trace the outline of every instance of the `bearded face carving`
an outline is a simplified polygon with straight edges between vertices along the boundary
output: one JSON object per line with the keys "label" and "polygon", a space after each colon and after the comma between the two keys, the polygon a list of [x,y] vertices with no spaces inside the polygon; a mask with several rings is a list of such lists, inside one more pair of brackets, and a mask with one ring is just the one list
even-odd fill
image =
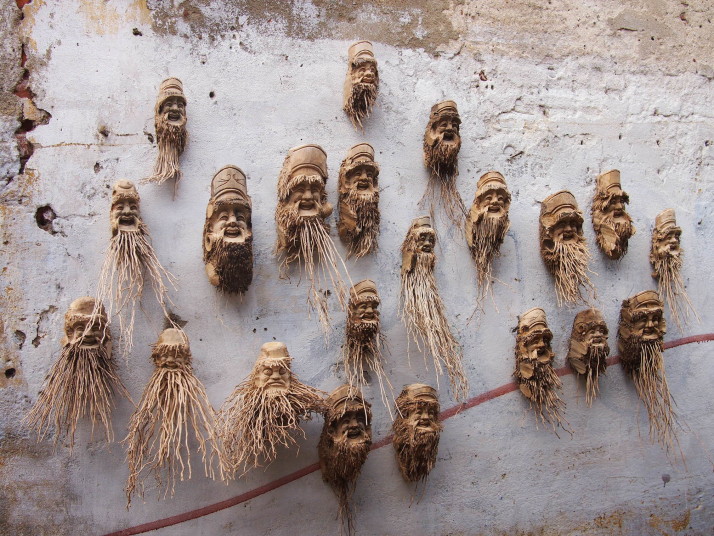
{"label": "bearded face carving", "polygon": [[347,309],[348,313],[346,326],[345,341],[342,348],[342,358],[348,383],[353,389],[360,390],[367,382],[365,369],[372,370],[377,377],[383,399],[385,395],[384,383],[390,384],[384,370],[381,348],[383,344],[383,337],[380,331],[380,317],[379,308],[380,300],[375,283],[370,280],[362,280],[352,287]]}
{"label": "bearded face carving", "polygon": [[493,259],[498,256],[500,247],[510,226],[509,215],[511,196],[503,176],[499,172],[492,171],[485,174],[479,179],[473,204],[466,220],[466,236],[470,251],[476,265],[481,298],[484,297],[491,283],[491,274]]}
{"label": "bearded face carving", "polygon": [[147,228],[140,216],[140,197],[133,183],[127,180],[120,180],[113,185],[110,215],[111,237],[109,247],[106,252],[99,279],[97,304],[107,301],[110,315],[115,313],[119,316],[120,337],[123,344],[123,355],[127,358],[132,349],[133,329],[136,307],[142,295],[146,277],[150,282],[156,298],[167,316],[166,308],[168,285],[174,285],[175,278],[160,263],[154,251]]}
{"label": "bearded face carving", "polygon": [[252,203],[247,191],[245,174],[236,166],[226,166],[215,175],[211,184],[211,197],[208,204],[203,236],[203,256],[209,281],[220,290],[229,293],[245,293],[252,281],[253,272],[252,227]]}
{"label": "bearded face carving", "polygon": [[103,306],[91,297],[82,297],[72,302],[65,316],[61,355],[50,370],[37,400],[26,418],[27,424],[38,432],[38,441],[44,438],[52,427],[55,431],[55,447],[62,438],[68,439],[70,451],[74,445],[76,427],[81,416],[90,416],[92,423],[101,422],[107,442],[114,440],[111,422],[112,399],[115,390],[128,397],[126,390],[118,377],[116,363],[112,356],[110,335],[107,316]]}
{"label": "bearded face carving", "polygon": [[221,408],[219,431],[224,450],[222,461],[225,476],[234,477],[237,470],[246,471],[253,467],[270,464],[276,457],[279,444],[287,447],[297,444],[294,435],[304,433],[300,426],[301,420],[309,420],[312,413],[322,410],[322,398],[325,393],[302,383],[291,370],[291,361],[286,344],[279,342],[269,342],[262,346],[259,356],[249,377],[236,387]]}
{"label": "bearded face carving", "polygon": [[425,480],[436,462],[440,434],[443,427],[439,420],[440,406],[436,389],[424,384],[412,384],[404,387],[396,402],[397,416],[393,424],[394,439],[393,443],[400,470],[404,479],[410,482],[417,482]]}
{"label": "bearded face carving", "polygon": [[570,192],[560,191],[546,198],[541,204],[540,223],[540,242],[542,258],[555,280],[558,304],[569,303],[573,304],[586,301],[581,292],[581,286],[590,290],[594,288],[587,274],[588,269],[587,264],[590,256],[582,229],[583,218],[576,201]]}
{"label": "bearded face carving", "polygon": [[[151,472],[159,484],[161,497],[173,496],[176,481],[191,477],[191,451],[189,445],[195,442],[203,458],[206,477],[214,478],[213,462],[216,453],[220,453],[214,419],[214,411],[208,399],[204,386],[193,373],[191,353],[188,338],[184,332],[177,328],[169,328],[162,332],[152,350],[151,356],[155,369],[129,422],[129,432],[124,442],[127,446],[127,459],[129,467],[129,475],[126,486],[127,508],[135,492],[143,497],[143,479]],[[189,441],[192,431],[194,437]]]}
{"label": "bearded face carving", "polygon": [[439,199],[444,206],[448,217],[457,227],[461,228],[466,210],[465,206],[456,186],[456,177],[458,173],[458,154],[461,146],[460,127],[461,121],[455,102],[448,100],[436,104],[432,107],[423,140],[423,153],[425,166],[430,170],[429,184],[424,199],[429,198],[432,205]]}
{"label": "bearded face carving", "polygon": [[374,149],[368,143],[362,143],[351,148],[341,165],[339,173],[339,219],[338,230],[340,238],[349,246],[349,256],[361,257],[377,249],[377,239],[379,232],[380,215],[378,206],[379,198],[378,178],[379,172],[379,166],[374,160]]}
{"label": "bearded face carving", "polygon": [[682,267],[683,251],[680,245],[681,228],[677,226],[674,209],[666,209],[657,215],[652,235],[650,262],[653,268],[652,277],[658,280],[659,292],[665,302],[669,305],[671,316],[681,333],[691,312],[696,317],[696,313],[686,291],[681,271]]}
{"label": "bearded face carving", "polygon": [[623,368],[633,379],[637,393],[647,409],[650,423],[650,439],[658,441],[668,451],[673,448],[677,442],[675,427],[676,415],[672,407],[672,401],[665,375],[663,353],[664,349],[663,338],[667,330],[663,312],[663,305],[656,291],[643,291],[622,302],[618,332],[618,347]]}
{"label": "bearded face carving", "polygon": [[349,502],[354,491],[357,478],[368,455],[372,441],[371,420],[371,405],[362,398],[360,393],[356,392],[347,385],[343,385],[332,392],[326,400],[325,419],[318,446],[318,452],[323,480],[328,483],[338,497],[340,521],[350,535],[354,532],[354,521]]}
{"label": "bearded face carving", "polygon": [[612,170],[597,176],[597,187],[591,210],[592,221],[596,236],[597,244],[606,255],[613,260],[620,259],[627,251],[629,238],[636,233],[631,218],[625,210],[626,206],[629,202],[629,195],[621,189],[619,170]]}
{"label": "bearded face carving", "polygon": [[434,275],[436,257],[434,251],[436,236],[429,217],[421,217],[413,221],[402,246],[401,293],[401,316],[410,335],[416,342],[419,349],[423,348],[432,355],[437,372],[441,374],[444,366],[447,371],[455,398],[462,400],[468,395],[468,382],[463,369],[461,347],[451,331],[446,317],[444,304],[439,294]]}
{"label": "bearded face carving", "polygon": [[178,159],[184,150],[187,139],[186,125],[187,121],[186,108],[186,99],[183,93],[182,82],[176,78],[170,78],[162,81],[155,109],[155,127],[159,153],[155,165],[153,174],[146,180],[160,184],[169,179],[176,179],[175,187],[181,177],[181,172]]}
{"label": "bearded face carving", "polygon": [[514,376],[522,394],[531,401],[531,406],[544,424],[550,424],[554,430],[558,426],[563,426],[564,420],[562,413],[566,404],[559,398],[556,390],[562,388],[562,383],[553,367],[555,355],[551,347],[552,333],[548,327],[545,312],[539,308],[532,308],[519,317],[516,338],[516,365]]}
{"label": "bearded face carving", "polygon": [[608,329],[601,312],[593,308],[579,312],[574,319],[570,341],[570,349],[567,357],[568,361],[577,374],[586,376],[586,403],[590,406],[598,393],[599,387],[599,375],[605,373],[607,365],[606,360],[610,351],[608,344]]}
{"label": "bearded face carving", "polygon": [[379,81],[377,63],[374,55],[372,43],[368,41],[360,41],[351,45],[348,50],[348,70],[344,85],[344,110],[355,127],[363,128],[362,122],[371,114],[372,108],[377,96]]}
{"label": "bearded face carving", "polygon": [[303,145],[289,150],[278,180],[278,204],[276,210],[276,222],[278,229],[276,252],[282,259],[281,271],[286,272],[289,264],[298,261],[305,271],[310,284],[308,299],[311,308],[318,311],[321,325],[326,334],[330,324],[325,293],[331,284],[343,311],[346,304],[346,290],[337,263],[345,265],[329,234],[329,226],[325,220],[332,212],[332,207],[327,201],[325,186],[327,179],[326,153],[318,145]]}

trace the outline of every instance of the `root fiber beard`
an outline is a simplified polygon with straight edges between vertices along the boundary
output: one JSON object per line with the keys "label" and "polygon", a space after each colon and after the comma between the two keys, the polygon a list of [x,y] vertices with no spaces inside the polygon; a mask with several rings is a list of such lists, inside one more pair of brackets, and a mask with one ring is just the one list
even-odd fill
{"label": "root fiber beard", "polygon": [[167,319],[168,283],[175,287],[175,277],[161,265],[150,242],[148,232],[143,222],[139,222],[138,231],[118,230],[110,241],[100,273],[94,314],[98,314],[101,303],[106,302],[108,306],[107,314],[109,318],[115,313],[118,317],[122,354],[126,359],[131,352],[133,344],[133,331],[136,309],[143,292],[145,277],[150,281],[155,296]]}
{"label": "root fiber beard", "polygon": [[165,113],[158,116],[155,124],[156,134],[158,142],[158,154],[153,173],[150,177],[146,178],[144,182],[152,182],[160,184],[169,179],[176,179],[175,188],[182,176],[179,162],[179,158],[184,150],[187,139],[187,133],[185,120],[180,124],[176,125],[172,124],[168,121],[168,114]]}
{"label": "root fiber beard", "polygon": [[460,137],[456,143],[446,143],[440,140],[431,145],[425,138],[423,144],[424,160],[426,167],[431,170],[426,191],[419,204],[423,204],[427,199],[432,207],[436,204],[442,204],[448,218],[458,229],[462,229],[463,222],[467,212],[465,205],[456,186],[456,178],[458,174],[458,155],[461,145]]}
{"label": "root fiber beard", "polygon": [[632,377],[637,392],[647,411],[650,425],[649,431],[650,441],[659,443],[669,454],[679,444],[676,432],[677,416],[673,408],[673,400],[668,387],[664,366],[663,349],[663,344],[660,340],[650,341],[642,341],[639,337],[632,335],[624,341],[624,350],[621,363],[626,372]]}
{"label": "root fiber beard", "polygon": [[481,216],[478,222],[474,222],[472,232],[472,243],[470,247],[471,255],[476,265],[479,290],[479,298],[482,299],[487,293],[491,284],[492,264],[494,259],[499,256],[499,251],[510,225],[508,214],[497,217]]}
{"label": "root fiber beard", "polygon": [[[337,496],[339,508],[338,513],[338,518],[342,527],[346,527],[348,536],[354,534],[354,515],[349,504],[355,488],[356,481],[367,458],[372,443],[370,438],[358,442],[351,440],[335,439],[323,428],[318,445],[318,451],[323,480],[328,483]],[[325,416],[327,423],[330,417]]]}
{"label": "root fiber beard", "polygon": [[[127,507],[131,504],[132,495],[136,492],[142,498],[144,494],[144,480],[149,472],[154,475],[159,492],[159,498],[173,497],[177,477],[182,481],[191,478],[192,471],[191,466],[190,431],[193,430],[198,452],[202,454],[206,477],[214,478],[213,460],[219,450],[213,412],[204,387],[194,374],[188,354],[188,362],[179,363],[173,368],[157,366],[144,391],[141,401],[129,420],[129,432],[123,442],[127,445],[127,459],[130,473],[126,485]],[[187,348],[181,345],[161,345],[154,348],[152,355],[155,363],[160,361],[166,356],[186,356]]]}
{"label": "root fiber beard", "polygon": [[653,274],[658,280],[658,293],[669,306],[672,319],[677,326],[680,332],[683,333],[683,328],[692,312],[696,318],[697,315],[686,291],[681,272],[682,266],[681,248],[677,255],[666,253],[665,255],[651,256],[653,268]]}
{"label": "root fiber beard", "polygon": [[285,390],[266,389],[255,386],[252,376],[237,386],[225,402],[220,412],[219,434],[223,445],[223,462],[225,478],[234,478],[237,471],[244,473],[251,469],[267,465],[276,459],[278,445],[289,447],[296,444],[294,433],[305,435],[300,425],[301,420],[310,420],[312,412],[320,411],[322,404],[322,392],[301,382],[291,372],[289,389]]}
{"label": "root fiber beard", "polygon": [[297,210],[280,202],[276,211],[276,221],[285,238],[286,246],[282,248],[279,243],[275,253],[282,255],[281,272],[285,273],[289,264],[298,261],[308,278],[310,285],[308,292],[308,303],[311,309],[318,312],[319,321],[326,338],[331,326],[326,296],[329,286],[333,289],[342,310],[345,311],[347,290],[338,267],[338,262],[342,265],[349,280],[345,264],[329,234],[329,225],[318,216],[306,218],[300,217]]}
{"label": "root fiber beard", "polygon": [[377,377],[382,399],[386,403],[386,396],[385,381],[391,390],[391,385],[384,369],[381,348],[383,344],[383,337],[380,332],[380,323],[378,319],[371,322],[354,323],[348,320],[346,328],[346,337],[342,349],[342,359],[347,381],[353,392],[358,393],[362,392],[362,387],[368,383],[365,373],[365,369],[372,370]]}
{"label": "root fiber beard", "polygon": [[212,263],[218,278],[218,284],[217,288],[221,291],[231,293],[246,293],[252,281],[253,275],[253,260],[252,237],[241,243],[228,242],[221,237],[214,241],[210,251],[204,250],[204,263]]}
{"label": "root fiber beard", "polygon": [[363,128],[362,121],[369,117],[378,92],[378,83],[354,83],[349,97],[344,106],[344,110],[350,119],[355,128]]}
{"label": "root fiber beard", "polygon": [[[529,400],[532,408],[541,422],[545,425],[550,425],[555,433],[558,426],[567,431],[567,422],[564,418],[565,402],[557,395],[557,390],[562,388],[562,382],[551,364],[555,354],[548,349],[549,362],[539,362],[542,357],[529,356],[526,349],[528,342],[528,337],[517,344],[516,355],[516,368],[514,374],[521,391]],[[531,377],[526,377],[521,369],[521,363],[529,363],[533,370]]]}
{"label": "root fiber beard", "polygon": [[341,202],[344,202],[352,213],[355,214],[356,223],[354,231],[349,233],[349,247],[348,258],[352,256],[360,258],[377,249],[377,238],[379,234],[380,215],[378,205],[380,192],[376,191],[369,195],[361,194],[358,190],[350,189],[348,193],[342,196]]}
{"label": "root fiber beard", "polygon": [[107,443],[113,442],[113,431],[111,423],[111,412],[114,405],[112,400],[115,390],[130,398],[117,373],[116,363],[107,347],[103,345],[92,348],[82,347],[79,342],[63,346],[60,356],[50,369],[38,399],[26,417],[25,422],[37,431],[39,441],[45,437],[52,426],[55,430],[54,447],[64,438],[68,439],[70,452],[74,445],[76,428],[80,418],[88,416],[92,419],[92,436],[95,426],[101,423]]}
{"label": "root fiber beard", "polygon": [[586,381],[586,403],[590,408],[594,400],[597,396],[599,392],[599,375],[605,373],[607,366],[606,360],[609,354],[609,347],[606,345],[590,345],[588,352],[584,358],[586,369],[585,373]]}
{"label": "root fiber beard", "polygon": [[583,237],[579,237],[575,240],[567,242],[555,241],[552,250],[543,249],[543,258],[554,278],[558,304],[560,307],[565,303],[575,304],[588,301],[582,296],[581,286],[592,291],[594,287],[587,274],[590,255]]}
{"label": "root fiber beard", "polygon": [[[404,478],[410,482],[419,482],[425,480],[435,464],[437,455],[440,435],[443,426],[438,422],[438,429],[430,432],[420,431],[409,423],[405,418],[398,417],[394,422],[393,426],[394,438],[393,442],[400,470]],[[399,411],[406,416],[411,410],[410,405],[399,405]]]}
{"label": "root fiber beard", "polygon": [[[437,288],[434,276],[435,256],[433,252],[429,253],[416,252],[416,262],[413,271],[402,273],[401,290],[401,315],[409,334],[415,341],[419,349],[423,348],[432,355],[437,373],[442,375],[444,366],[448,374],[453,395],[458,400],[464,400],[468,393],[468,382],[463,369],[461,347],[451,331],[446,317],[444,305]],[[408,237],[402,247],[402,251],[414,247],[409,243],[413,240]]]}

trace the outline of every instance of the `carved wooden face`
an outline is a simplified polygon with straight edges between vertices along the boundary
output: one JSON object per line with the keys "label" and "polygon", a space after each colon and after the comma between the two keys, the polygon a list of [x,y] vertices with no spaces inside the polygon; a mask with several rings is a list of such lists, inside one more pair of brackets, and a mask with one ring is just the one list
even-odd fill
{"label": "carved wooden face", "polygon": [[378,78],[377,63],[373,60],[367,60],[362,59],[351,63],[350,70],[351,83],[356,84],[360,83],[367,84],[375,84]]}
{"label": "carved wooden face", "polygon": [[458,145],[460,142],[460,121],[459,117],[453,114],[442,114],[431,122],[430,126],[431,136],[436,144],[453,145]]}
{"label": "carved wooden face", "polygon": [[360,444],[367,440],[371,440],[371,430],[364,407],[358,402],[350,401],[345,404],[344,413],[334,422],[329,426],[329,432],[335,441],[347,444],[359,443]]}
{"label": "carved wooden face", "polygon": [[178,96],[173,96],[167,98],[162,104],[159,113],[169,125],[177,126],[181,126],[185,125],[187,117],[186,116],[186,107],[184,99]]}
{"label": "carved wooden face", "polygon": [[510,206],[510,196],[507,190],[503,189],[489,189],[476,197],[476,202],[479,214],[484,214],[485,217],[492,217],[496,218],[504,216],[508,213]]}
{"label": "carved wooden face", "polygon": [[607,345],[608,329],[604,321],[590,321],[588,322],[581,322],[576,325],[572,335],[588,347],[603,347]]}
{"label": "carved wooden face", "polygon": [[240,200],[234,199],[219,200],[216,204],[214,210],[209,219],[208,231],[214,240],[222,238],[225,242],[232,243],[243,243],[252,237],[251,212],[251,207]]}
{"label": "carved wooden face", "polygon": [[426,433],[434,434],[440,432],[440,427],[438,419],[439,411],[439,404],[431,401],[422,400],[412,402],[410,409],[404,417],[409,426],[413,429],[415,434]]}
{"label": "carved wooden face", "polygon": [[188,365],[190,364],[191,358],[190,350],[188,345],[182,344],[180,345],[157,345],[154,349],[152,356],[156,367],[173,369]]}
{"label": "carved wooden face", "polygon": [[350,301],[350,319],[353,324],[373,323],[379,321],[379,314],[378,307],[380,303],[378,296],[371,294],[361,294],[358,299],[354,301]]}
{"label": "carved wooden face", "polygon": [[307,180],[299,182],[292,187],[286,204],[291,208],[296,208],[299,216],[303,218],[310,218],[320,216],[323,200],[325,193],[325,187],[323,181],[321,180]]}
{"label": "carved wooden face", "polygon": [[436,236],[435,231],[431,228],[425,227],[421,227],[415,231],[413,231],[417,233],[416,248],[418,252],[432,253],[434,249],[436,240]]}
{"label": "carved wooden face", "polygon": [[290,368],[283,362],[275,362],[265,361],[257,364],[253,377],[253,381],[256,388],[262,389],[267,392],[284,392],[289,390],[290,386]]}
{"label": "carved wooden face", "polygon": [[671,225],[661,229],[656,229],[653,234],[654,250],[656,257],[663,258],[669,255],[678,255],[680,251],[681,228],[677,226]]}
{"label": "carved wooden face", "polygon": [[348,190],[352,190],[365,195],[372,195],[377,189],[378,176],[375,167],[369,162],[365,162],[365,165],[358,165],[346,173],[345,180],[345,186]]}
{"label": "carved wooden face", "polygon": [[65,332],[69,344],[79,343],[79,346],[83,348],[97,348],[104,342],[106,326],[104,318],[100,316],[95,316],[93,321],[90,326],[91,315],[78,315],[65,324]]}
{"label": "carved wooden face", "polygon": [[631,312],[630,319],[631,331],[632,335],[644,341],[652,341],[662,339],[664,335],[663,322],[663,311],[661,307],[654,305],[648,305],[639,307]]}
{"label": "carved wooden face", "polygon": [[607,190],[608,199],[604,201],[601,210],[604,216],[612,219],[614,223],[623,222],[629,222],[629,220],[626,216],[626,204],[630,201],[628,196],[619,186],[613,186]]}
{"label": "carved wooden face", "polygon": [[553,227],[552,232],[553,240],[556,242],[560,242],[564,243],[577,241],[583,234],[582,227],[582,219],[575,213],[571,213],[559,219]]}
{"label": "carved wooden face", "polygon": [[545,363],[550,361],[552,357],[551,343],[552,339],[552,331],[539,325],[536,327],[524,329],[519,336],[522,342],[522,346],[525,351],[525,358]]}
{"label": "carved wooden face", "polygon": [[139,204],[137,200],[125,198],[120,198],[112,204],[110,212],[110,220],[113,235],[120,231],[138,231],[140,219]]}

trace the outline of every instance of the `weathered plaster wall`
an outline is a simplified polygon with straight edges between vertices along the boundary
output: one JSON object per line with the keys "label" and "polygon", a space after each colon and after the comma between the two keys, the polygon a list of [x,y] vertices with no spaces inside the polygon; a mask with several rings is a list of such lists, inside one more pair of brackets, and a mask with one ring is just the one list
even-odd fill
{"label": "weathered plaster wall", "polygon": [[[285,341],[295,358],[294,368],[305,382],[329,391],[341,382],[337,363],[344,318],[333,302],[334,337],[326,349],[314,320],[306,319],[305,285],[279,279],[273,252],[276,178],[288,147],[317,142],[327,150],[330,169],[329,197],[335,204],[337,169],[348,147],[365,139],[376,148],[381,169],[382,232],[379,254],[348,264],[354,281],[370,276],[380,285],[384,329],[391,350],[386,367],[393,385],[436,380],[412,345],[408,367],[406,333],[397,316],[400,245],[427,182],[421,159],[421,138],[430,106],[445,97],[457,100],[463,121],[459,189],[470,203],[478,176],[493,168],[505,174],[513,194],[512,227],[495,270],[502,283],[480,320],[467,323],[475,303],[475,275],[464,241],[441,226],[437,279],[464,351],[472,397],[510,382],[517,314],[540,305],[548,314],[559,366],[563,364],[575,309],[559,308],[536,245],[539,200],[562,188],[570,189],[587,212],[597,173],[619,167],[638,231],[621,263],[607,261],[595,248],[592,227],[586,223],[599,306],[609,322],[613,349],[620,300],[654,285],[647,257],[652,220],[661,209],[674,206],[683,232],[686,283],[702,319],[679,334],[672,325],[665,340],[714,332],[710,267],[712,263],[714,13],[708,1],[571,2],[431,2],[208,2],[43,2],[35,0],[20,9],[8,2],[0,10],[3,28],[0,163],[2,177],[2,371],[0,375],[0,533],[18,535],[103,534],[188,511],[239,495],[315,462],[321,420],[310,423],[298,454],[285,451],[276,463],[227,486],[206,479],[199,473],[177,487],[175,499],[157,502],[151,490],[127,512],[123,491],[127,471],[121,444],[106,449],[82,428],[74,455],[35,442],[19,422],[37,396],[47,370],[58,355],[64,310],[75,297],[92,293],[107,240],[110,185],[120,177],[138,181],[149,173],[157,150],[153,141],[153,106],[159,82],[169,75],[182,78],[188,100],[190,141],[182,160],[185,177],[174,201],[170,187],[140,186],[143,213],[160,260],[181,280],[172,310],[186,322],[198,374],[216,407],[249,371],[263,341]],[[390,445],[371,453],[354,496],[359,534],[711,534],[714,524],[711,343],[683,345],[666,351],[667,378],[688,431],[679,436],[687,464],[673,464],[647,437],[647,417],[620,366],[610,367],[593,408],[585,407],[582,386],[566,375],[562,392],[573,434],[557,436],[537,425],[521,394],[511,393],[464,411],[446,422],[437,465],[419,502],[400,478]],[[248,173],[256,244],[254,283],[243,301],[218,295],[204,276],[200,242],[211,176],[229,162]],[[336,533],[336,501],[315,472],[233,508],[157,531],[173,535]],[[356,38],[372,39],[380,65],[381,89],[376,109],[363,135],[353,130],[340,108],[347,46]],[[136,400],[153,370],[147,355],[163,324],[158,309],[148,295],[129,364],[121,362],[121,376]],[[389,435],[391,422],[376,392],[372,391],[375,440]],[[113,418],[117,436],[123,436],[132,405],[122,399]],[[442,406],[454,406],[442,377]]]}

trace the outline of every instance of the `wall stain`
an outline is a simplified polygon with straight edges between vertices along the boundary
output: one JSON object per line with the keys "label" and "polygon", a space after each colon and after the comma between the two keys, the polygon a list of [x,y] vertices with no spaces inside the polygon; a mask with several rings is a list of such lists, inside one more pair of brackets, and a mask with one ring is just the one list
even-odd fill
{"label": "wall stain", "polygon": [[[304,40],[333,39],[355,40],[366,39],[398,47],[420,48],[431,54],[436,53],[451,41],[460,38],[445,10],[434,9],[433,3],[428,0],[369,0],[357,3],[350,0],[314,0],[310,2],[265,2],[261,0],[238,0],[231,2],[214,2],[210,0],[186,0],[175,6],[156,0],[149,0],[147,4],[150,11],[153,30],[160,35],[180,35],[186,38],[206,37],[219,38],[234,34],[240,27],[239,20],[268,32],[281,33],[291,38]],[[184,29],[187,23],[191,32],[186,33]]]}

